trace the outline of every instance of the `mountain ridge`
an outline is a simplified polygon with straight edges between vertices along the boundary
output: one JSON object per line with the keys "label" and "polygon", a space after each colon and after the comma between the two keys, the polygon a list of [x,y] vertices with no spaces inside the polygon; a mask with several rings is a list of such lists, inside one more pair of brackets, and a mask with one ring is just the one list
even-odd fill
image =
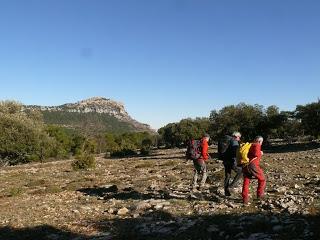
{"label": "mountain ridge", "polygon": [[[95,115],[94,119],[99,119],[99,125],[106,125],[106,130],[114,128],[110,125],[115,125],[117,120],[121,124],[129,124],[126,128],[130,131],[145,131],[154,133],[155,131],[147,124],[139,122],[131,117],[126,110],[124,104],[120,102],[113,100],[109,98],[101,97],[92,97],[87,99],[81,100],[75,103],[68,103],[56,106],[25,105],[24,108],[27,109],[36,109],[41,111],[44,115],[44,119],[46,123],[62,125],[74,128],[72,121],[67,121],[70,123],[65,125],[64,120],[60,121],[57,116],[60,116],[60,119],[63,119],[65,115],[72,116],[72,118],[76,118],[81,115],[82,119],[86,114],[92,121],[92,116]],[[100,132],[104,127],[99,126]],[[91,124],[91,127],[95,124]],[[105,117],[102,119],[103,115]]]}

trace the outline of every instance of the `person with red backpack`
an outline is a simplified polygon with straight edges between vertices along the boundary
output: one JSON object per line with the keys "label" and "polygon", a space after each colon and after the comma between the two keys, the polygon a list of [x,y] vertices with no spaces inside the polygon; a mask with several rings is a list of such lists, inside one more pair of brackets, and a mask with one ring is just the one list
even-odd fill
{"label": "person with red backpack", "polygon": [[260,161],[262,157],[263,153],[263,151],[261,151],[261,147],[263,142],[263,137],[259,136],[257,136],[254,141],[251,145],[251,146],[248,153],[249,163],[242,166],[243,177],[244,177],[242,193],[243,202],[246,206],[249,202],[249,190],[250,180],[254,178],[258,179],[257,198],[259,199],[263,198],[266,185],[266,180],[263,171],[260,167]]}
{"label": "person with red backpack", "polygon": [[[192,188],[193,191],[197,189],[199,175],[202,175],[201,180],[199,185],[198,190],[201,190],[205,184],[207,177],[207,169],[206,162],[210,159],[210,155],[208,153],[208,149],[209,147],[208,142],[210,138],[209,134],[204,134],[204,135],[200,141],[198,139],[198,142],[199,147],[194,152],[197,152],[197,154],[192,153],[194,148],[197,148],[191,146],[190,152],[189,156],[192,156],[190,157],[193,161],[194,167],[194,175],[193,179]],[[191,140],[193,141],[197,141],[197,140]]]}

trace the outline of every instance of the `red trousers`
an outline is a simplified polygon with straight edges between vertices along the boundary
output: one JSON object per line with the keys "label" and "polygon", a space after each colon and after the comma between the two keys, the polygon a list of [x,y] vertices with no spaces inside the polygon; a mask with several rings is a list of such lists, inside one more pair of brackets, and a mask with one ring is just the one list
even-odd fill
{"label": "red trousers", "polygon": [[243,167],[243,174],[244,178],[243,185],[242,194],[243,202],[246,203],[249,201],[249,190],[250,180],[254,178],[256,178],[258,181],[257,197],[260,198],[264,196],[264,193],[266,185],[266,180],[263,171],[258,164],[254,163],[251,163],[247,166]]}

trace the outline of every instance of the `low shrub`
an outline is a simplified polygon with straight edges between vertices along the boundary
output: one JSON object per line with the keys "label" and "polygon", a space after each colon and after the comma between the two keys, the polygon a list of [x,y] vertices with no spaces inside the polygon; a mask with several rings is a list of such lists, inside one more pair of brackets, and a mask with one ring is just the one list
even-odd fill
{"label": "low shrub", "polygon": [[86,170],[91,169],[96,167],[96,163],[94,155],[89,153],[83,152],[83,153],[77,156],[75,160],[72,164],[72,168],[75,170]]}

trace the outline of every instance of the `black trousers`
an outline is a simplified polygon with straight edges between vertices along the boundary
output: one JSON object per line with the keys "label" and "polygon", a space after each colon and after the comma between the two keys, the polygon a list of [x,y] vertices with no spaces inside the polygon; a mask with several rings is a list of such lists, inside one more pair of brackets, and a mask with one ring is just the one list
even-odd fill
{"label": "black trousers", "polygon": [[[236,160],[225,160],[223,164],[224,164],[225,170],[225,174],[224,187],[225,193],[229,193],[229,188],[231,188],[235,187],[242,175],[242,168],[237,166]],[[231,180],[232,171],[234,171],[236,174],[231,183]]]}

